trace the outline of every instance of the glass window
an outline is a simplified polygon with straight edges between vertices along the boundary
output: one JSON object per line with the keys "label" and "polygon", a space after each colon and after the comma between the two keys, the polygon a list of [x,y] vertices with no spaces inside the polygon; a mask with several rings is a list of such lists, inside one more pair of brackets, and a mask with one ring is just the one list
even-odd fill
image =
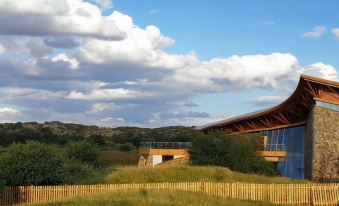
{"label": "glass window", "polygon": [[265,150],[278,151],[287,151],[287,156],[278,162],[277,167],[281,174],[288,177],[295,178],[304,178],[304,144],[305,126],[297,126],[299,127],[283,128],[279,129],[262,131],[261,134],[268,136],[268,146]]}
{"label": "glass window", "polygon": [[330,103],[317,100],[316,102],[316,106],[328,109],[335,111],[339,111],[339,104]]}

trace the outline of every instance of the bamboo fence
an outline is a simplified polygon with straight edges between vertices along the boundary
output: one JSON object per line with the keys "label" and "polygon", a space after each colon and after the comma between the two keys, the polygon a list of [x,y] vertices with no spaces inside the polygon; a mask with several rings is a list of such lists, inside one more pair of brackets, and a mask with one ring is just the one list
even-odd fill
{"label": "bamboo fence", "polygon": [[116,184],[77,185],[42,186],[26,186],[6,187],[0,199],[0,205],[26,204],[50,202],[71,197],[106,192],[111,192],[125,190],[152,189],[157,190],[178,190],[198,192],[206,194],[228,198],[259,201],[281,204],[300,205],[339,205],[339,183],[319,184],[314,183],[298,184],[269,184],[235,183],[223,183],[201,182],[184,182],[170,183],[148,183]]}

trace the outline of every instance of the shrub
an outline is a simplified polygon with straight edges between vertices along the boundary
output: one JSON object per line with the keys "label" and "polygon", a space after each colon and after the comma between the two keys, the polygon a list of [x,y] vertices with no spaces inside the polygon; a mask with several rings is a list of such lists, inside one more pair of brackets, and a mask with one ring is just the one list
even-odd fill
{"label": "shrub", "polygon": [[95,143],[99,145],[105,145],[107,144],[104,138],[105,137],[99,134],[92,134],[89,136],[89,140],[94,142]]}
{"label": "shrub", "polygon": [[120,145],[119,149],[121,152],[125,152],[130,151],[132,150],[131,146],[128,144],[123,144],[121,145]]}
{"label": "shrub", "polygon": [[76,142],[72,142],[67,144],[65,148],[65,154],[67,158],[71,161],[85,163],[91,165],[96,165],[98,164],[98,160],[99,152],[97,147],[94,143],[87,141],[80,141]]}
{"label": "shrub", "polygon": [[208,134],[202,134],[195,137],[192,142],[192,147],[190,150],[192,163],[198,165],[212,165],[228,167],[232,170],[238,171],[246,173],[253,173],[269,175],[277,174],[273,164],[264,160],[262,157],[257,157],[255,154],[256,148],[255,139],[245,135],[237,136],[231,136],[223,132],[213,132]]}
{"label": "shrub", "polygon": [[3,177],[1,173],[0,171],[0,197],[4,189],[5,185],[5,179],[3,179]]}
{"label": "shrub", "polygon": [[75,184],[90,178],[93,172],[93,168],[89,166],[82,163],[76,162],[69,162],[64,164],[65,179],[65,183],[71,184]]}
{"label": "shrub", "polygon": [[5,184],[14,186],[19,185],[52,185],[60,183],[63,181],[64,175],[62,165],[63,167],[63,159],[52,147],[42,143],[34,142],[29,142],[25,144],[15,144],[11,145],[5,153],[0,156],[0,166],[1,170],[0,175],[3,179]]}

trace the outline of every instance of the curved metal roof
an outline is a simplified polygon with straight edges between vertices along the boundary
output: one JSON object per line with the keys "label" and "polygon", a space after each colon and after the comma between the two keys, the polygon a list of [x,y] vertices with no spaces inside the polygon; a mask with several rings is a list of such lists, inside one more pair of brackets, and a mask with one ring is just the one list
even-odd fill
{"label": "curved metal roof", "polygon": [[236,132],[257,131],[265,129],[290,126],[304,123],[307,118],[309,110],[315,98],[322,99],[326,101],[335,102],[339,103],[339,82],[327,80],[305,75],[301,75],[297,88],[290,97],[289,97],[279,105],[269,108],[246,114],[196,128],[203,131],[207,131],[213,129],[219,129],[228,130],[232,132]]}

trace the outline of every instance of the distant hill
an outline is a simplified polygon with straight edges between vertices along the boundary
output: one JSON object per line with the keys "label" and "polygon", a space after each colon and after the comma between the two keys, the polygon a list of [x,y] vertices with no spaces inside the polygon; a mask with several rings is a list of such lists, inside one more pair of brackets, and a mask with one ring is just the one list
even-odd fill
{"label": "distant hill", "polygon": [[127,127],[110,128],[69,123],[64,123],[56,121],[40,123],[33,122],[19,123],[6,123],[0,124],[0,145],[7,146],[14,142],[24,142],[28,140],[35,140],[49,143],[64,144],[71,141],[86,139],[92,140],[99,144],[130,143],[137,145],[141,141],[189,141],[191,137],[200,132],[192,127],[174,126],[151,129],[149,128]]}

